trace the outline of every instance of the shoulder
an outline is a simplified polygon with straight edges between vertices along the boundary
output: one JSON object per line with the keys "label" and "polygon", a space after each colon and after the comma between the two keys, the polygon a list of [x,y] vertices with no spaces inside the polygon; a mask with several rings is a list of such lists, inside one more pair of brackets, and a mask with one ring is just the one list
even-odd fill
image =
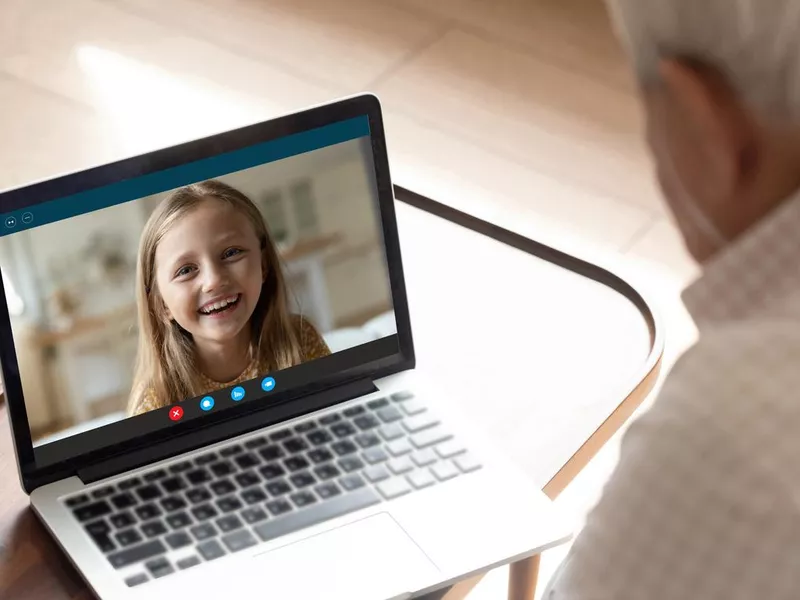
{"label": "shoulder", "polygon": [[316,328],[305,316],[296,314],[292,316],[292,323],[300,345],[302,357],[304,361],[329,355],[330,351],[322,336]]}
{"label": "shoulder", "polygon": [[148,412],[160,407],[154,389],[150,386],[146,386],[136,396],[128,411],[129,416],[134,416]]}

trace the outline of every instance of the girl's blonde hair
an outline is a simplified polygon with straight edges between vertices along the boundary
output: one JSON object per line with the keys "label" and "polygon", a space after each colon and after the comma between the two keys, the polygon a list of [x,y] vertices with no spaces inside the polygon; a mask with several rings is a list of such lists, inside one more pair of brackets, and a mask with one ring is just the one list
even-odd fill
{"label": "girl's blonde hair", "polygon": [[155,275],[155,255],[158,244],[174,223],[208,199],[215,199],[225,203],[244,214],[252,225],[259,240],[266,271],[259,298],[251,318],[251,358],[265,371],[279,370],[299,363],[301,359],[301,344],[288,305],[288,293],[279,258],[261,213],[248,197],[231,186],[214,179],[177,189],[161,202],[148,219],[140,240],[137,263],[136,292],[139,331],[137,358],[128,414],[135,414],[146,396],[153,399],[154,407],[163,407],[209,391],[200,388],[200,375],[191,335],[176,322],[169,319],[158,290]]}

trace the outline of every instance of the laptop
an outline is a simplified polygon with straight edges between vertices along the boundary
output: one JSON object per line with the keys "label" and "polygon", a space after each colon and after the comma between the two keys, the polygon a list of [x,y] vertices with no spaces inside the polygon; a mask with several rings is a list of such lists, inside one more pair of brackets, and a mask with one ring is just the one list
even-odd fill
{"label": "laptop", "polygon": [[21,483],[34,511],[96,595],[102,599],[169,598],[410,598],[438,590],[471,575],[539,552],[569,539],[569,527],[546,498],[461,415],[446,383],[416,364],[380,102],[366,93],[260,123],[0,193],[0,301],[0,359]]}

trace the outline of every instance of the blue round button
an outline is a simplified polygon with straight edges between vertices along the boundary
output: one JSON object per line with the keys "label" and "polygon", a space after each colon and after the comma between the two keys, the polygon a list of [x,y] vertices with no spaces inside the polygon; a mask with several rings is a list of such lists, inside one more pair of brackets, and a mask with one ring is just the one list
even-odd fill
{"label": "blue round button", "polygon": [[209,411],[214,408],[215,403],[214,398],[210,396],[205,396],[200,402],[200,408],[204,411]]}
{"label": "blue round button", "polygon": [[241,400],[245,397],[245,391],[243,387],[237,385],[231,392],[231,399],[237,402]]}
{"label": "blue round button", "polygon": [[270,377],[265,377],[261,383],[262,390],[266,392],[271,392],[275,386],[275,382],[274,378]]}

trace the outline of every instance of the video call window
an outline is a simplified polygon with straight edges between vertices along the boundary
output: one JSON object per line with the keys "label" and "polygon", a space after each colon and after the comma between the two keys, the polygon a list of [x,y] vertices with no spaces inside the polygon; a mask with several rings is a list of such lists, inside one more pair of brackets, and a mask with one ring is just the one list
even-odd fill
{"label": "video call window", "polygon": [[0,237],[0,262],[34,446],[41,445],[219,390],[397,333],[380,224],[369,137],[362,137],[57,221],[36,227],[36,206],[25,217],[32,227]]}

